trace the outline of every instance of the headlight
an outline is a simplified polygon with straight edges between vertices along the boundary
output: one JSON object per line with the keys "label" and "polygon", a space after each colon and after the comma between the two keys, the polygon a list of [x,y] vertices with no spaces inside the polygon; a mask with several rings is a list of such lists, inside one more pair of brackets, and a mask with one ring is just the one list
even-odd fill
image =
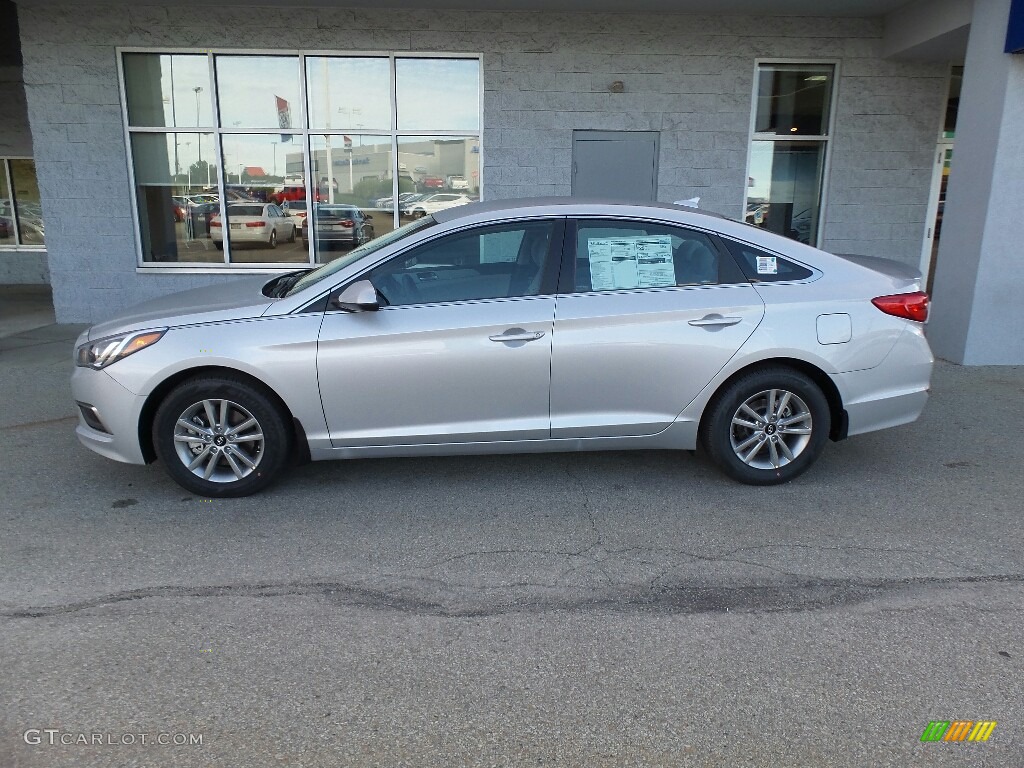
{"label": "headlight", "polygon": [[78,366],[101,369],[119,360],[156,343],[167,332],[165,328],[160,330],[129,333],[109,337],[86,343],[77,348],[76,361]]}

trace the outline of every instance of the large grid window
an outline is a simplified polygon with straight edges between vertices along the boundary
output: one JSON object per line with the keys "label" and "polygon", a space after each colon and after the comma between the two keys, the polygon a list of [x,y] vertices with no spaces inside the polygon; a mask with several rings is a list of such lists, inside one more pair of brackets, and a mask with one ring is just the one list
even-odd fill
{"label": "large grid window", "polygon": [[810,245],[819,243],[823,181],[830,137],[835,68],[832,64],[767,64],[758,64],[745,215],[747,222]]}
{"label": "large grid window", "polygon": [[352,247],[389,232],[406,221],[480,198],[480,62],[477,57],[380,54],[352,55],[289,53],[167,53],[127,51],[122,53],[123,90],[142,266],[241,266],[280,267],[329,261]]}
{"label": "large grid window", "polygon": [[27,158],[0,158],[0,249],[31,249],[42,248],[46,243],[34,160]]}

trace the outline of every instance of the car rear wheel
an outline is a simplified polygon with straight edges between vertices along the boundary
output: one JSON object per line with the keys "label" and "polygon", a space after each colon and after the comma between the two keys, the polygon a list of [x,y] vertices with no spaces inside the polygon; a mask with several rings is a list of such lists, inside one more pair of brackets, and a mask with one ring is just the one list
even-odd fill
{"label": "car rear wheel", "polygon": [[223,242],[221,241],[218,241],[214,242],[214,245],[217,250],[222,250],[223,248]]}
{"label": "car rear wheel", "polygon": [[831,419],[828,403],[820,388],[807,376],[789,368],[775,367],[754,371],[734,381],[714,399],[702,424],[701,445],[716,465],[736,481],[753,485],[769,485],[787,482],[802,474],[816,460],[829,436]]}
{"label": "car rear wheel", "polygon": [[284,465],[289,454],[291,440],[286,418],[277,404],[260,389],[240,379],[204,377],[186,381],[171,392],[156,411],[153,429],[155,450],[171,478],[191,492],[208,497],[236,497],[252,494],[270,484]]}
{"label": "car rear wheel", "polygon": [[296,229],[293,224],[290,236],[288,240],[289,243],[295,243],[296,241]]}

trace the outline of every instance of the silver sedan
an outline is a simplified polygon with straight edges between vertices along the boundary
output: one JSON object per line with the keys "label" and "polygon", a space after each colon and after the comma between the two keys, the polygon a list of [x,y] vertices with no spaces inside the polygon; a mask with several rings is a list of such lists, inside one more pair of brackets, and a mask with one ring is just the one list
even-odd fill
{"label": "silver sedan", "polygon": [[472,204],[435,213],[392,231],[315,270],[243,279],[149,301],[88,330],[78,340],[72,386],[80,417],[76,434],[87,447],[118,461],[140,464],[159,459],[177,483],[203,496],[240,496],[258,491],[290,465],[305,460],[416,455],[638,449],[703,450],[720,469],[739,482],[768,485],[793,480],[815,461],[826,442],[914,421],[926,403],[933,360],[923,332],[929,306],[917,273],[890,260],[829,254],[745,224],[678,206],[609,204],[556,198]]}

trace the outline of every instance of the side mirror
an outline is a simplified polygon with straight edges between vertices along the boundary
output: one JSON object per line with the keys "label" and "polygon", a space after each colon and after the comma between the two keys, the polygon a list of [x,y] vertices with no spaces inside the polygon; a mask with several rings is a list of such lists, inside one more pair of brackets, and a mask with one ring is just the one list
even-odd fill
{"label": "side mirror", "polygon": [[364,214],[363,217],[366,220],[372,220],[373,218],[373,216],[369,214]]}
{"label": "side mirror", "polygon": [[376,290],[369,280],[361,280],[351,284],[340,293],[332,302],[335,306],[344,311],[350,312],[375,311],[380,308]]}

